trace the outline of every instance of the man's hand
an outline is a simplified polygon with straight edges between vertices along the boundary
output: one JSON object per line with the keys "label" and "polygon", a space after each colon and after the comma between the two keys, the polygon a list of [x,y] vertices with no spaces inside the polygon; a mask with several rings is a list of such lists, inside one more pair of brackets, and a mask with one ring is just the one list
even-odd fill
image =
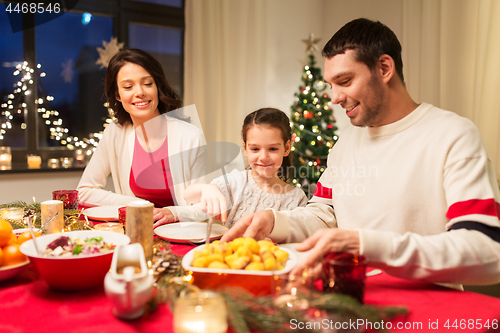
{"label": "man's hand", "polygon": [[240,219],[221,239],[222,242],[228,242],[238,237],[252,237],[257,240],[261,240],[265,238],[270,234],[274,227],[274,213],[270,210],[265,210],[259,212],[247,215]]}
{"label": "man's hand", "polygon": [[172,212],[167,208],[154,208],[153,218],[155,222],[153,226],[155,228],[164,224],[173,223],[171,222],[176,222],[175,218]]}
{"label": "man's hand", "polygon": [[300,274],[305,268],[316,266],[328,252],[348,252],[356,254],[359,254],[359,233],[356,231],[334,228],[331,229],[319,229],[311,236],[295,247],[296,250],[300,252],[311,250],[303,260],[292,270],[291,274]]}

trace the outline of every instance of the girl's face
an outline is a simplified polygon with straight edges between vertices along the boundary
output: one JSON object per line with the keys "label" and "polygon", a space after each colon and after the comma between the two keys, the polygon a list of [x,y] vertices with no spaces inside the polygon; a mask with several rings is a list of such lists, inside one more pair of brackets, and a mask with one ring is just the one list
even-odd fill
{"label": "girl's face", "polygon": [[133,123],[135,127],[159,115],[158,106],[158,89],[152,76],[142,67],[133,63],[126,63],[119,71],[117,77],[118,95],[117,100],[121,102],[124,108],[130,115]]}
{"label": "girl's face", "polygon": [[269,178],[277,177],[277,173],[282,165],[283,157],[289,155],[290,151],[290,141],[284,142],[282,136],[281,130],[277,128],[266,125],[257,125],[250,128],[247,132],[247,141],[243,142],[244,148],[244,152],[253,171],[255,171],[260,177]]}

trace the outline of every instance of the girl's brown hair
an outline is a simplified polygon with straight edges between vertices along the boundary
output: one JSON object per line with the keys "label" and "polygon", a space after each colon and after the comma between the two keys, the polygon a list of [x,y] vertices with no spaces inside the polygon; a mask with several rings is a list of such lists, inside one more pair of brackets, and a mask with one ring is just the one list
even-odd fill
{"label": "girl's brown hair", "polygon": [[109,63],[105,78],[105,92],[109,106],[113,111],[118,123],[122,125],[128,122],[133,123],[129,114],[123,107],[121,102],[116,99],[118,95],[117,75],[121,68],[128,63],[132,63],[143,67],[153,78],[158,89],[158,109],[160,114],[175,110],[182,106],[182,102],[177,92],[171,87],[166,78],[161,64],[152,56],[148,53],[139,49],[129,49],[120,52],[113,56]]}
{"label": "girl's brown hair", "polygon": [[[292,131],[290,125],[290,121],[287,115],[281,110],[274,108],[262,108],[247,115],[244,121],[242,129],[242,139],[246,145],[247,139],[247,133],[249,129],[257,125],[267,125],[278,129],[281,131],[281,135],[285,145],[289,140],[291,146]],[[282,164],[277,176],[285,181],[288,179],[288,172],[291,165],[291,157],[289,153],[288,156],[284,156]]]}

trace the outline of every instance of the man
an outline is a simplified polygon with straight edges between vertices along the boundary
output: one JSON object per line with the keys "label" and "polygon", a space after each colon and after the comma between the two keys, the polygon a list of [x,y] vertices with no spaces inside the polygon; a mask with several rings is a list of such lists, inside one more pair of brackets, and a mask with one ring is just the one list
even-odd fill
{"label": "man", "polygon": [[467,119],[425,103],[419,104],[412,100],[405,88],[401,56],[401,46],[395,34],[383,24],[365,19],[358,19],[348,23],[337,32],[322,50],[325,58],[325,81],[332,87],[332,102],[342,105],[353,126],[345,129],[329,155],[327,168],[321,177],[315,194],[306,207],[280,212],[267,210],[247,216],[237,222],[221,240],[227,241],[239,236],[268,237],[277,242],[304,242],[296,248],[301,251],[312,249],[300,266],[311,265],[329,252],[338,251],[358,253],[367,257],[370,266],[383,269],[389,274],[405,278],[414,278],[434,282],[472,284],[492,284],[500,281],[500,197],[494,171],[482,145],[477,128]]}

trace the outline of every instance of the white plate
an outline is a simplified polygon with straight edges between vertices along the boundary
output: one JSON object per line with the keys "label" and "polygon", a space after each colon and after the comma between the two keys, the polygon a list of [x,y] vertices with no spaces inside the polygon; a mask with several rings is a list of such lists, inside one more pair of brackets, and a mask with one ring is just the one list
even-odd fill
{"label": "white plate", "polygon": [[[174,223],[163,225],[154,229],[154,233],[165,240],[178,243],[184,243],[188,244],[193,243],[204,243],[207,235],[207,222],[177,222],[179,223]],[[213,223],[211,231],[210,238],[211,241],[219,239],[228,231],[228,227],[218,224]]]}
{"label": "white plate", "polygon": [[[30,230],[29,228],[21,228],[17,229],[14,229],[13,232],[18,236],[27,231],[31,231]],[[33,228],[33,231],[36,232],[40,232],[42,231],[38,228]]]}
{"label": "white plate", "polygon": [[25,262],[9,266],[1,267],[0,268],[0,281],[6,280],[15,276],[18,274],[30,263],[28,259]]}
{"label": "white plate", "polygon": [[82,213],[85,215],[90,219],[100,221],[117,221],[119,220],[119,216],[118,209],[121,207],[125,207],[123,206],[97,206],[99,207],[94,207],[85,209]]}
{"label": "white plate", "polygon": [[270,276],[274,275],[279,274],[279,275],[288,273],[298,264],[297,258],[295,252],[285,247],[278,245],[280,249],[281,249],[289,253],[289,258],[285,266],[282,270],[274,271],[258,271],[254,270],[232,269],[223,269],[203,268],[199,268],[191,266],[193,259],[194,251],[199,251],[203,249],[206,245],[201,245],[191,250],[183,257],[182,262],[182,267],[187,271],[199,272],[216,273],[222,273],[244,275],[253,275]]}

